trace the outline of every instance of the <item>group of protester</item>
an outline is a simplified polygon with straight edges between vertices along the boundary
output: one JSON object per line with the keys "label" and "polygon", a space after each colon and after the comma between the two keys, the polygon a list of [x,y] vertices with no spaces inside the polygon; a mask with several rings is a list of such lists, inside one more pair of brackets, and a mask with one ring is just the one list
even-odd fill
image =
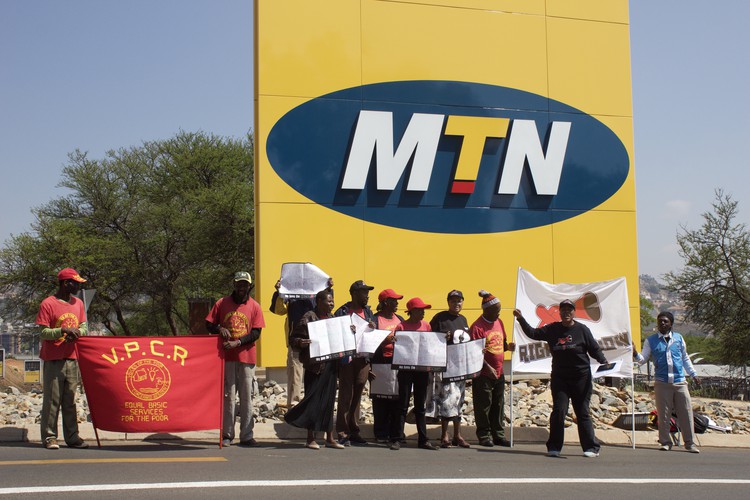
{"label": "group of protester", "polygon": [[[444,333],[448,343],[485,338],[484,367],[472,385],[479,443],[484,446],[511,445],[505,438],[503,423],[504,390],[503,359],[506,350],[513,350],[515,346],[508,342],[503,323],[499,318],[500,300],[488,292],[481,291],[483,314],[470,326],[461,312],[464,300],[462,292],[455,289],[448,293],[448,309],[436,315],[429,324],[425,319],[425,311],[432,307],[417,296],[406,302],[406,319],[397,313],[402,296],[391,289],[380,291],[375,314],[369,305],[369,293],[375,288],[358,279],[349,287],[350,300],[334,311],[333,291],[330,287],[317,294],[311,309],[295,320],[290,316],[289,348],[297,352],[304,369],[304,398],[289,410],[285,418],[292,425],[308,429],[307,448],[320,448],[315,439],[315,432],[326,432],[326,447],[341,448],[350,445],[367,445],[368,441],[361,435],[359,421],[361,399],[366,383],[374,377],[373,364],[392,364],[397,331],[419,332],[428,331]],[[431,450],[440,449],[428,440],[426,423],[429,388],[435,387],[433,416],[442,419],[441,447],[470,446],[459,432],[466,382],[443,382],[439,373],[402,369],[398,371],[398,397],[373,397],[374,434],[378,442],[388,443],[392,450],[399,450],[404,442],[404,426],[412,398],[420,448]],[[311,343],[307,326],[312,321],[355,314],[369,322],[370,328],[391,331],[371,358],[358,357],[319,361],[310,359],[309,347]],[[300,299],[286,303],[287,315],[294,308],[300,308]],[[273,298],[272,310],[281,311],[278,293]],[[448,435],[451,421],[454,427],[453,438]],[[334,405],[338,399],[336,412],[334,436]]]}
{"label": "group of protester", "polygon": [[[373,378],[372,364],[391,364],[397,331],[428,331],[444,333],[449,344],[485,338],[483,369],[472,382],[477,438],[481,446],[510,446],[504,435],[504,353],[516,349],[508,340],[500,317],[501,305],[499,299],[485,290],[480,291],[482,314],[470,325],[461,313],[465,296],[457,289],[447,293],[447,310],[437,313],[428,324],[424,312],[432,307],[417,296],[406,302],[406,319],[396,313],[403,296],[388,288],[380,292],[375,314],[367,303],[373,287],[358,279],[350,287],[350,300],[334,311],[333,281],[329,280],[327,288],[317,293],[313,301],[306,299],[285,301],[275,292],[270,310],[278,314],[286,314],[289,352],[289,403],[296,403],[285,415],[288,423],[308,430],[306,448],[319,449],[315,432],[326,432],[325,447],[340,449],[350,445],[368,445],[358,424],[361,399],[366,383]],[[43,361],[43,404],[41,422],[41,439],[46,449],[57,449],[58,419],[61,409],[65,443],[72,448],[89,447],[79,436],[74,395],[80,382],[75,342],[88,331],[84,303],[75,296],[84,280],[72,267],[58,272],[58,292],[42,301],[36,322],[42,328],[40,357]],[[588,411],[593,385],[589,356],[604,365],[607,361],[589,329],[575,319],[575,303],[566,299],[559,304],[560,321],[538,328],[531,327],[517,308],[513,313],[525,334],[531,339],[548,342],[552,355],[551,389],[553,400],[547,455],[559,456],[563,446],[565,416],[571,399],[576,416],[580,441],[585,457],[597,457],[600,449]],[[235,273],[233,293],[217,301],[205,319],[209,332],[222,336],[225,357],[223,445],[228,447],[234,441],[237,392],[240,400],[240,445],[254,447],[252,397],[256,360],[255,344],[265,324],[261,307],[250,295],[253,286],[250,274],[243,271]],[[424,371],[400,369],[397,376],[399,389],[398,399],[373,399],[374,437],[397,451],[403,446],[405,421],[412,397],[420,448],[432,450],[454,446],[471,447],[461,434],[461,417],[466,381],[450,382]],[[660,422],[669,422],[672,410],[676,410],[687,450],[698,454],[692,435],[692,409],[685,374],[696,377],[681,335],[671,330],[675,318],[667,312],[658,314],[658,332],[645,340],[642,354],[634,353],[636,361],[642,364],[652,357],[656,368],[656,403]],[[357,357],[320,361],[310,359],[308,325],[312,322],[356,313],[374,328],[391,331],[371,359]],[[433,385],[434,416],[441,419],[442,430],[439,448],[428,440],[426,428],[427,390]],[[671,450],[668,424],[659,426],[660,450]],[[302,374],[305,396],[301,399],[298,375]],[[448,433],[453,422],[453,437]],[[338,401],[334,421],[334,404]]]}

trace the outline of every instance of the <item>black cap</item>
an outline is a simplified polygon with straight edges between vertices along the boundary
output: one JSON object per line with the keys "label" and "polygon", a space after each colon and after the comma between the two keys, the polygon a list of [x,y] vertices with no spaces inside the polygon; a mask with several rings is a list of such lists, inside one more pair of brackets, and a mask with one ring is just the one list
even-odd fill
{"label": "black cap", "polygon": [[560,310],[563,306],[569,306],[574,309],[576,308],[575,303],[572,301],[568,299],[564,299],[566,300],[561,301],[559,305]]}
{"label": "black cap", "polygon": [[459,297],[464,300],[464,296],[460,290],[453,289],[455,290],[450,291],[447,296],[447,298],[449,301],[451,297]]}
{"label": "black cap", "polygon": [[349,288],[350,293],[356,290],[374,290],[374,286],[369,286],[362,280],[357,280],[351,284],[350,289]]}

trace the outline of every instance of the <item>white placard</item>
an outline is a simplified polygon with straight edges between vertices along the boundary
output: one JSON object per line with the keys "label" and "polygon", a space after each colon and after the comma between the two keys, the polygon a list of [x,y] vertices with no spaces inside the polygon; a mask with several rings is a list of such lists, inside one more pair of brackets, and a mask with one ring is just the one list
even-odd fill
{"label": "white placard", "polygon": [[281,270],[281,282],[279,290],[279,295],[284,299],[312,298],[320,291],[325,289],[328,285],[329,276],[316,266],[310,263],[283,263]]}
{"label": "white placard", "polygon": [[354,354],[356,350],[355,337],[351,329],[351,318],[348,316],[343,316],[312,322],[307,324],[308,331],[311,342],[310,347],[310,359],[316,361],[323,361],[331,359],[336,359]]}
{"label": "white placard", "polygon": [[481,372],[484,362],[484,355],[483,351],[485,344],[485,339],[481,338],[473,341],[457,344],[447,346],[447,366],[443,378],[443,382],[451,382],[475,377]]}
{"label": "white placard", "polygon": [[388,330],[380,330],[370,328],[369,322],[355,314],[351,314],[351,319],[356,328],[355,338],[357,355],[359,357],[371,357],[375,352],[384,340],[391,332]]}
{"label": "white placard", "polygon": [[398,379],[397,381],[398,370],[392,369],[392,364],[378,363],[373,363],[370,368],[375,375],[375,379],[370,382],[370,393],[373,399],[397,399],[399,392]]}
{"label": "white placard", "polygon": [[446,368],[447,358],[446,347],[447,343],[445,333],[435,332],[419,332],[397,331],[396,336],[396,342],[394,346],[393,367],[400,370],[427,371],[443,372]]}

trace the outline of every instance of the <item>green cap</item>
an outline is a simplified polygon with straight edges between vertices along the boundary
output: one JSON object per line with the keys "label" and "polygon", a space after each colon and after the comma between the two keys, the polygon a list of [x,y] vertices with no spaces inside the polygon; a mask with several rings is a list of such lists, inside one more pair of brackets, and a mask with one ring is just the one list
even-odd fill
{"label": "green cap", "polygon": [[235,273],[234,278],[234,282],[241,281],[246,281],[252,285],[252,281],[251,276],[249,272],[241,271]]}

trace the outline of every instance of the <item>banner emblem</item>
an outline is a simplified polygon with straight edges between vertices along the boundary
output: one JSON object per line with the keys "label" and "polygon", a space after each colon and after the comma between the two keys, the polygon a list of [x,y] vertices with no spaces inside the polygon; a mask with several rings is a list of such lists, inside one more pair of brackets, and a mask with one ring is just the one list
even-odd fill
{"label": "banner emblem", "polygon": [[143,359],[137,361],[130,366],[126,373],[126,385],[130,393],[138,399],[148,401],[157,400],[166,394],[170,387],[171,381],[171,376],[169,371],[163,363],[153,359]]}

